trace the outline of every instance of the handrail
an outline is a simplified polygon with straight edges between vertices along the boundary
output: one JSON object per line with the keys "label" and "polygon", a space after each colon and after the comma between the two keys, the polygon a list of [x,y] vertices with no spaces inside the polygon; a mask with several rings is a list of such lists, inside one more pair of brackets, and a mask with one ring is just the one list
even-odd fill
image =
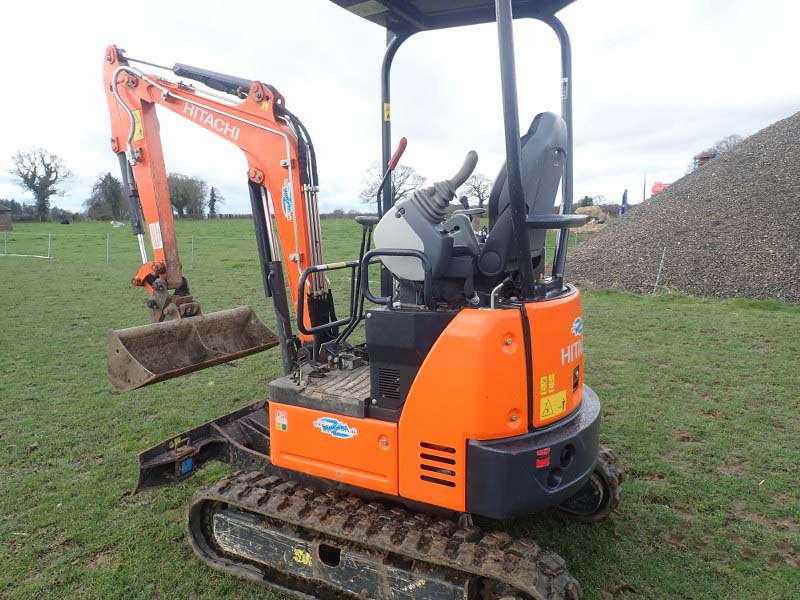
{"label": "handrail", "polygon": [[573,214],[547,214],[543,215],[536,215],[529,217],[526,222],[527,227],[531,229],[563,229],[583,226],[587,223],[589,218],[587,215]]}
{"label": "handrail", "polygon": [[411,257],[419,259],[422,264],[424,273],[423,290],[423,302],[426,307],[430,309],[434,309],[432,289],[432,270],[430,262],[426,255],[420,251],[412,249],[381,248],[371,250],[365,254],[361,261],[361,270],[362,274],[361,283],[361,289],[364,296],[371,302],[375,304],[391,306],[392,295],[387,296],[377,297],[372,294],[369,287],[368,267],[372,260],[381,256],[398,257]]}
{"label": "handrail", "polygon": [[298,286],[297,326],[299,331],[306,335],[312,335],[321,331],[335,328],[343,325],[348,324],[352,321],[352,313],[345,318],[332,322],[306,328],[305,323],[305,300],[306,294],[304,286],[308,277],[314,273],[348,268],[355,269],[360,265],[359,260],[350,261],[310,266],[301,273]]}

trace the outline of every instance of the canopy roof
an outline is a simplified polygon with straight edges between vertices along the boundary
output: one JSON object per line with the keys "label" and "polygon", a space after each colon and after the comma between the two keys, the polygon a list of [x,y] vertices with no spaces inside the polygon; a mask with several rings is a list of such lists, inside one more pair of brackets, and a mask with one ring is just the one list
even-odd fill
{"label": "canopy roof", "polygon": [[[331,0],[349,11],[395,32],[414,33],[420,31],[491,22],[495,21],[495,0]],[[514,18],[527,17],[549,17],[576,0],[512,0]]]}

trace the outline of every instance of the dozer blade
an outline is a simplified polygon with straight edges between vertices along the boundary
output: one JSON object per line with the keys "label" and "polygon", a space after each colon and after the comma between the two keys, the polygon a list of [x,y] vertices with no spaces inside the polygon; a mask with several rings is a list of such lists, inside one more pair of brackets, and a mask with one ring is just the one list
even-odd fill
{"label": "dozer blade", "polygon": [[109,332],[107,363],[109,377],[114,386],[126,391],[217,365],[272,348],[279,343],[277,336],[260,321],[250,306],[243,306],[232,309],[192,317]]}

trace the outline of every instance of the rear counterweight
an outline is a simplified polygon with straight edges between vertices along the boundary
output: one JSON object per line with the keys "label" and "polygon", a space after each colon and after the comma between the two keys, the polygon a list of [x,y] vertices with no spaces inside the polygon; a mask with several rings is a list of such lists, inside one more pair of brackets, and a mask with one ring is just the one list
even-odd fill
{"label": "rear counterweight", "polygon": [[467,461],[466,502],[467,512],[495,519],[510,519],[542,511],[558,505],[575,494],[591,477],[598,455],[600,420],[600,402],[597,396],[588,386],[584,386],[581,406],[569,417],[552,426],[520,436],[487,441],[469,440],[467,448]]}

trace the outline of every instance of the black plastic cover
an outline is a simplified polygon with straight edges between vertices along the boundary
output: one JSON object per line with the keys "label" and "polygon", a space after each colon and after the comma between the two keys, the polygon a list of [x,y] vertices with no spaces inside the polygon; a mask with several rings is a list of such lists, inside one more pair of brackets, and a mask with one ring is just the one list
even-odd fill
{"label": "black plastic cover", "polygon": [[372,403],[367,406],[368,417],[382,420],[397,421],[412,384],[423,362],[437,339],[455,316],[458,311],[445,311],[375,309],[367,312],[365,332],[369,358]]}
{"label": "black plastic cover", "polygon": [[520,517],[543,511],[558,505],[575,494],[589,479],[595,467],[598,455],[600,420],[600,402],[597,396],[588,386],[584,386],[581,406],[571,416],[552,426],[523,435],[503,439],[484,441],[470,440],[467,447],[467,488],[466,511],[472,514],[502,520]]}

